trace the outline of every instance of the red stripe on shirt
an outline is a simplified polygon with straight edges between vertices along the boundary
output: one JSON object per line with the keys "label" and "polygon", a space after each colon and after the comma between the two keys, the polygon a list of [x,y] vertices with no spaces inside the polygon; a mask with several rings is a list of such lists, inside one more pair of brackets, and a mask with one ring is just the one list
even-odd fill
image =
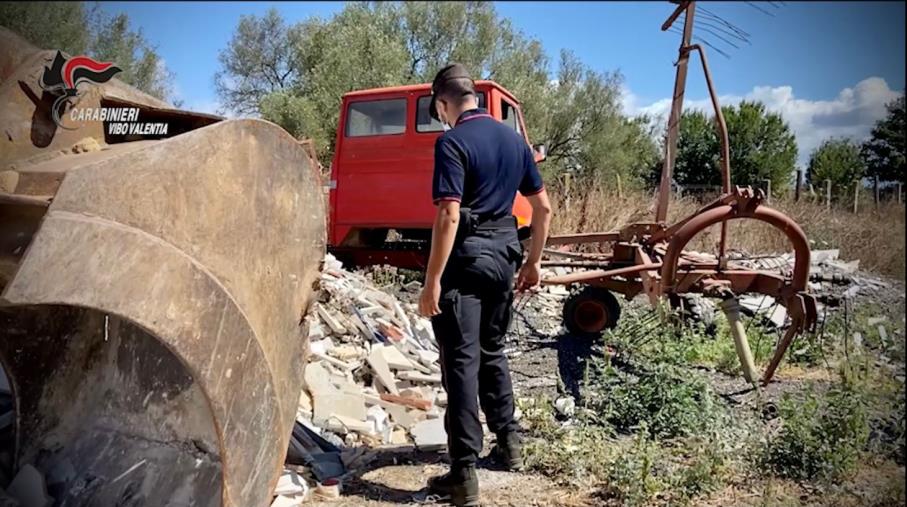
{"label": "red stripe on shirt", "polygon": [[442,197],[434,200],[433,202],[436,204],[443,201],[460,202],[461,202],[461,198],[449,196],[450,197]]}
{"label": "red stripe on shirt", "polygon": [[469,121],[473,119],[480,118],[490,118],[494,119],[493,115],[487,114],[475,114],[477,115],[472,115],[462,119],[457,122],[457,125],[464,122]]}
{"label": "red stripe on shirt", "polygon": [[526,197],[536,195],[540,193],[545,189],[543,185],[542,187],[539,188],[539,189],[529,193],[523,194],[525,198]]}

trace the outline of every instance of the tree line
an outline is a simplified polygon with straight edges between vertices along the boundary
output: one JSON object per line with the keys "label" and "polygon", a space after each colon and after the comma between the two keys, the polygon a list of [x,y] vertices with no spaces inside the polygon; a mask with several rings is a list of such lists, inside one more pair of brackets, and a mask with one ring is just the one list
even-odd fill
{"label": "tree line", "polygon": [[104,13],[97,3],[73,2],[39,2],[5,1],[0,3],[0,25],[13,31],[41,49],[60,50],[70,55],[88,55],[100,61],[112,61],[123,71],[115,77],[155,97],[177,103],[172,96],[174,75],[166,67],[156,49],[145,37],[141,31],[131,27],[129,17],[124,14],[113,16]]}
{"label": "tree line", "polygon": [[[651,186],[657,182],[663,161],[663,128],[654,127],[653,118],[627,116],[621,108],[621,73],[596,71],[564,49],[552,63],[540,41],[522,33],[489,2],[371,2],[347,4],[329,19],[314,16],[289,24],[275,8],[261,16],[242,16],[227,46],[220,51],[215,88],[224,113],[258,116],[279,124],[294,136],[313,138],[322,164],[330,165],[339,117],[340,97],[346,92],[368,88],[429,82],[438,68],[454,60],[465,64],[476,78],[495,80],[514,93],[521,102],[530,139],[547,145],[548,159],[542,167],[549,180],[568,173],[589,184],[613,185],[618,176],[625,186]],[[84,3],[55,4],[54,9],[30,2],[0,2],[0,22],[39,45],[114,61],[125,70],[120,78],[157,97],[168,98],[173,77],[160,63],[160,57],[124,14],[112,18]],[[731,169],[734,184],[761,186],[768,180],[777,192],[793,184],[799,150],[793,133],[780,114],[768,111],[762,103],[746,101],[723,108],[731,142]],[[888,112],[863,144],[847,139],[828,139],[812,152],[806,171],[806,182],[832,181],[835,188],[845,188],[866,177],[903,182],[905,151],[904,96],[888,105]],[[712,114],[689,109],[682,114],[674,179],[680,187],[720,186],[718,137]]]}

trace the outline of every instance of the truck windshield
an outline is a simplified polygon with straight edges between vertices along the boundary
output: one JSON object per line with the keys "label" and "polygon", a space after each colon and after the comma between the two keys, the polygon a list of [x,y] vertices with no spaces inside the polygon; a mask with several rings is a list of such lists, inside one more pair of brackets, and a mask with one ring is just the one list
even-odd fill
{"label": "truck windshield", "polygon": [[405,133],[406,109],[406,98],[392,99],[354,102],[349,104],[345,131],[347,137],[355,137],[400,134]]}
{"label": "truck windshield", "polygon": [[[429,94],[418,98],[417,105],[416,131],[421,133],[424,132],[437,132],[442,130],[441,123],[431,118],[429,112],[429,108],[431,97]],[[480,108],[486,107],[486,100],[484,92],[477,92],[478,104]]]}

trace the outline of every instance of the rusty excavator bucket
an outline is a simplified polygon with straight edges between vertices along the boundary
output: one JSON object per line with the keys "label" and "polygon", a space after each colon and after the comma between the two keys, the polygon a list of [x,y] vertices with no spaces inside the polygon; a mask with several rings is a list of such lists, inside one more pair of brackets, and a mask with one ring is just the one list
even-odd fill
{"label": "rusty excavator bucket", "polygon": [[318,174],[300,144],[278,126],[259,120],[229,120],[175,109],[114,79],[103,84],[83,84],[75,108],[124,107],[139,108],[139,121],[168,124],[167,134],[110,134],[102,121],[73,121],[59,127],[50,113],[56,97],[37,84],[57,52],[38,50],[0,27],[0,240],[0,356],[15,404],[14,468],[30,464],[48,477],[49,492],[61,505],[220,505],[242,507],[266,505],[282,467],[301,389],[306,333],[300,322],[314,296],[324,249],[324,206]]}

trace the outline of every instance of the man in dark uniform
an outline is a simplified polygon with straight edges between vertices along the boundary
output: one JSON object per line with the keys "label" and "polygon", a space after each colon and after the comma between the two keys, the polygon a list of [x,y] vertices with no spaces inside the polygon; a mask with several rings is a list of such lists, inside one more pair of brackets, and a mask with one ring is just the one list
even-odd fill
{"label": "man in dark uniform", "polygon": [[[510,469],[520,469],[522,462],[510,375],[503,342],[511,319],[515,271],[520,269],[516,290],[534,289],[539,284],[541,255],[548,232],[551,210],[532,152],[524,138],[477,106],[477,97],[472,80],[463,65],[453,64],[441,70],[433,80],[431,114],[448,129],[436,140],[432,195],[438,209],[433,227],[431,251],[419,305],[421,315],[430,316],[440,350],[443,384],[448,394],[445,422],[451,466],[450,473],[429,480],[429,492],[447,497],[457,506],[478,505],[478,482],[474,464],[482,448],[483,434],[478,412],[480,403],[489,429],[497,435],[497,454]],[[517,236],[516,221],[511,212],[517,191],[527,197],[532,207],[531,242],[526,262],[522,264],[523,250]]]}

